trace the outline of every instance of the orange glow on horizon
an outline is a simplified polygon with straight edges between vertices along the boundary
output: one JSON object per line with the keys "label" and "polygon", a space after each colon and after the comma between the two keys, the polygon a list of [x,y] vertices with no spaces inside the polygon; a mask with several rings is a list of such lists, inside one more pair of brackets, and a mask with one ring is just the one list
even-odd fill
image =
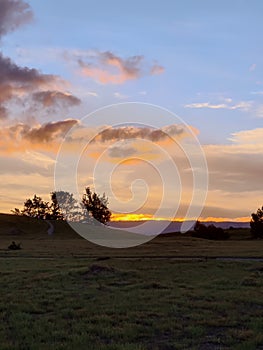
{"label": "orange glow on horizon", "polygon": [[[121,214],[113,213],[111,219],[111,221],[151,221],[149,220],[156,221],[174,221],[181,222],[189,220],[189,221],[193,220],[197,220],[194,218],[189,218],[186,220],[183,218],[177,217],[179,218],[158,217],[154,217],[154,215],[148,214]],[[229,218],[219,217],[201,217],[197,219],[202,222],[211,222],[209,221],[216,222],[250,222],[250,217]]]}

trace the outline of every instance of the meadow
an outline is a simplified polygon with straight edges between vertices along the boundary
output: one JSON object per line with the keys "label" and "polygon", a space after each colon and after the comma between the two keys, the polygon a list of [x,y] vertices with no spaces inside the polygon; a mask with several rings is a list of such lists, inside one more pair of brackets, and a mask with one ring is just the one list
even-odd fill
{"label": "meadow", "polygon": [[[249,230],[232,230],[228,241],[211,241],[174,234],[158,237],[141,246],[124,249],[114,249],[98,246],[83,239],[62,223],[56,223],[54,236],[47,236],[47,223],[13,216],[1,215],[0,243],[1,285],[0,314],[2,320],[0,328],[0,349],[115,349],[139,350],[200,349],[263,349],[263,262],[252,258],[262,258],[263,240],[250,240]],[[12,252],[6,248],[12,240],[22,243],[22,250]],[[223,257],[229,259],[219,260]]]}

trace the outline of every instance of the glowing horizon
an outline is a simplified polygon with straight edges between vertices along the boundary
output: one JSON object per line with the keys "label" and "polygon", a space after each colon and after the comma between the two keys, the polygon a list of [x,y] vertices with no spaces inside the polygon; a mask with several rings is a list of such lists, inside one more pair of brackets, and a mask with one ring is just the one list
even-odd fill
{"label": "glowing horizon", "polygon": [[153,216],[155,215],[145,214],[119,214],[113,213],[111,219],[111,221],[115,222],[126,221],[132,222],[133,221],[169,221],[174,222],[194,221],[196,220],[204,222],[250,222],[251,218],[249,217],[230,218],[224,217],[201,217],[197,219],[191,218],[186,219],[178,217],[178,218],[156,217]]}

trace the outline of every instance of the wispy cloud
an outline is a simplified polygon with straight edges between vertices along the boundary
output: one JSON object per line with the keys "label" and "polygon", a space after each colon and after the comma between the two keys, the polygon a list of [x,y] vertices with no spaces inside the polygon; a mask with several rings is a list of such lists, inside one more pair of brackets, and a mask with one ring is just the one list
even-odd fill
{"label": "wispy cloud", "polygon": [[109,51],[82,51],[77,50],[65,52],[64,57],[69,62],[76,61],[82,75],[90,78],[101,84],[122,84],[127,81],[138,79],[143,76],[161,74],[165,71],[163,67],[157,63],[151,64],[147,63],[144,56],[140,55],[137,55],[124,58]]}
{"label": "wispy cloud", "polygon": [[240,144],[251,145],[251,144],[255,145],[259,145],[263,146],[263,128],[256,128],[258,129],[253,129],[249,130],[241,131],[234,133],[233,133],[229,139],[236,144]]}
{"label": "wispy cloud", "polygon": [[97,93],[93,91],[90,91],[86,93],[88,94],[86,95],[94,97],[98,97],[98,93]]}
{"label": "wispy cloud", "polygon": [[120,99],[127,99],[129,96],[123,94],[119,92],[116,92],[113,94],[115,98]]}
{"label": "wispy cloud", "polygon": [[[194,108],[199,109],[203,108],[214,109],[221,109],[236,110],[238,109],[246,111],[249,110],[252,105],[252,101],[241,101],[235,104],[225,103],[214,104],[209,102],[202,102],[187,104],[183,107],[188,108]],[[229,100],[225,102],[232,102],[232,100],[230,98]]]}

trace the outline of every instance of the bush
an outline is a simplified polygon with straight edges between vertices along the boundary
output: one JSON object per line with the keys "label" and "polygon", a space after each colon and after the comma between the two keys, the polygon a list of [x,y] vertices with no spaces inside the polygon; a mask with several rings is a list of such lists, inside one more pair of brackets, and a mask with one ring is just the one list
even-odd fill
{"label": "bush", "polygon": [[223,229],[212,224],[208,226],[197,221],[194,227],[194,231],[192,234],[193,237],[200,238],[208,239],[213,240],[225,240],[229,239],[229,234],[223,230]]}
{"label": "bush", "polygon": [[21,248],[21,243],[16,244],[14,241],[8,246],[9,251],[10,250],[20,250]]}

